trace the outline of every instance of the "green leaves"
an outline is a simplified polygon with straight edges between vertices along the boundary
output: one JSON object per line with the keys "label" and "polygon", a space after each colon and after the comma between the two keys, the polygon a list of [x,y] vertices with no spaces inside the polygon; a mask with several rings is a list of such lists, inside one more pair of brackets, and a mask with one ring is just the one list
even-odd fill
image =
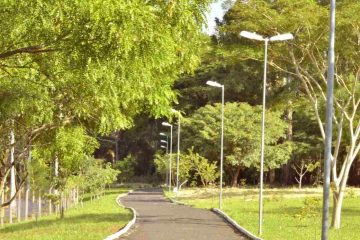
{"label": "green leaves", "polygon": [[[261,116],[262,111],[260,106],[253,107],[245,103],[226,103],[224,114],[224,151],[225,163],[230,169],[236,166],[251,167],[259,167],[261,134]],[[184,128],[184,135],[188,142],[183,144],[193,146],[210,159],[217,161],[220,151],[221,104],[209,105],[199,109],[190,117],[189,122]],[[281,113],[268,110],[266,114],[266,127],[265,142],[266,146],[265,159],[266,157],[265,166],[268,169],[276,168],[288,160],[291,153],[291,146],[283,143],[286,124],[281,118]]]}

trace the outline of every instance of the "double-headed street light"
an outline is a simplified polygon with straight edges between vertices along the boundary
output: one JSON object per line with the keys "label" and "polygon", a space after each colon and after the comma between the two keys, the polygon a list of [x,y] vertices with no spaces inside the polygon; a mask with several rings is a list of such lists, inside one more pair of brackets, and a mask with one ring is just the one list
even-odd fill
{"label": "double-headed street light", "polygon": [[262,221],[263,195],[262,197],[263,191],[263,178],[264,158],[264,152],[265,130],[265,117],[266,95],[266,91],[267,63],[267,59],[268,45],[269,41],[284,41],[293,39],[293,35],[290,33],[283,34],[270,37],[264,37],[256,33],[252,33],[247,31],[240,32],[240,36],[253,40],[261,41],[265,42],[265,48],[264,65],[263,88],[262,123],[261,144],[261,148],[260,171],[260,185],[259,208],[259,235],[263,234],[262,233]]}
{"label": "double-headed street light", "polygon": [[219,203],[219,209],[222,209],[222,194],[223,176],[223,148],[224,130],[224,85],[222,85],[216,82],[212,81],[207,81],[206,84],[210,86],[215,87],[221,88],[222,94],[222,98],[221,117],[221,147],[220,166],[220,184]]}
{"label": "double-headed street light", "polygon": [[[172,173],[172,147],[173,143],[172,145],[173,139],[173,125],[167,122],[163,122],[162,125],[168,127],[170,127],[170,156],[169,163],[170,161],[169,166],[169,191],[171,191],[171,187]],[[164,133],[160,133],[160,135],[164,136],[168,136]]]}

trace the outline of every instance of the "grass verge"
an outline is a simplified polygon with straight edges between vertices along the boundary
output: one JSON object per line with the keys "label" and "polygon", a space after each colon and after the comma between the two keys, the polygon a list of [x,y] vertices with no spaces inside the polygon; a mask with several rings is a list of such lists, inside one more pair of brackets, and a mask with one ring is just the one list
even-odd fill
{"label": "grass verge", "polygon": [[[293,188],[281,188],[277,189],[266,189],[265,194],[263,218],[263,234],[261,237],[266,240],[278,240],[289,239],[293,240],[312,239],[320,239],[321,233],[321,225],[322,189],[318,188],[307,188],[300,190]],[[258,190],[254,189],[225,189],[223,195],[223,210],[232,218],[241,225],[253,233],[257,235],[258,227]],[[352,240],[359,239],[360,219],[359,189],[351,189],[344,201],[342,216],[342,225],[340,230],[329,229],[330,239]],[[183,189],[177,199],[179,201],[200,208],[218,208],[218,189],[197,189]],[[173,193],[166,192],[167,197],[174,197]]]}
{"label": "grass verge", "polygon": [[96,239],[103,239],[107,236],[112,234],[125,225],[131,220],[132,214],[129,210],[121,208],[116,202],[116,198],[120,193],[124,193],[128,191],[128,189],[111,189],[106,191],[105,196],[91,202],[91,201],[84,202],[83,208],[79,205],[66,211],[64,219],[59,219],[59,217],[55,215],[47,216],[42,218],[37,221],[33,220],[9,225],[0,230],[0,239],[15,240],[81,240],[85,239],[89,240]]}

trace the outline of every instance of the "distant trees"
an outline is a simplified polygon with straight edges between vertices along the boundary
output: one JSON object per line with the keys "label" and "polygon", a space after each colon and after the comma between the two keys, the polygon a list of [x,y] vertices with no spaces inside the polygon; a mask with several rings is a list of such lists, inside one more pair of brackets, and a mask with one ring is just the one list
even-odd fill
{"label": "distant trees", "polygon": [[[260,150],[261,128],[261,107],[257,106],[253,107],[246,103],[226,103],[224,113],[224,167],[226,171],[232,178],[231,185],[236,186],[241,169],[253,167],[259,168]],[[199,109],[187,119],[184,127],[185,145],[193,145],[195,150],[213,161],[219,161],[220,145],[220,138],[221,104],[209,105]],[[284,137],[286,126],[285,122],[281,118],[281,112],[271,111],[267,111],[267,128],[266,141],[265,169],[267,170],[276,168],[289,160],[292,149],[290,144],[286,143]]]}
{"label": "distant trees", "polygon": [[[179,164],[179,178],[180,184],[186,181],[190,183],[192,186],[197,185],[207,186],[211,183],[215,182],[219,175],[216,164],[211,162],[197,153],[194,152],[193,148],[189,148],[185,153],[181,154],[181,160]],[[169,154],[164,155],[159,153],[158,152],[155,156],[154,162],[158,173],[165,177],[166,174],[169,170]],[[172,183],[176,185],[176,160],[172,164]],[[173,157],[173,159],[176,159],[176,153]]]}

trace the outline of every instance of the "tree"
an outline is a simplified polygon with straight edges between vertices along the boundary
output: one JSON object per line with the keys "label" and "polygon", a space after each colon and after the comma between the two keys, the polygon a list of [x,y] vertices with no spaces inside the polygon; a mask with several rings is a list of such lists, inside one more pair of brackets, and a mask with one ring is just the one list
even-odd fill
{"label": "tree", "polygon": [[208,186],[208,184],[213,182],[218,178],[219,174],[217,171],[216,163],[211,163],[205,158],[194,152],[193,148],[189,148],[187,154],[183,155],[181,161],[190,162],[191,166],[190,171],[194,171],[195,172],[193,177],[196,178],[194,179],[199,178],[201,182],[204,187]]}
{"label": "tree", "polygon": [[128,181],[134,176],[135,160],[133,156],[131,155],[129,155],[115,164],[115,169],[118,169],[120,173],[118,176],[119,180],[122,182]]}
{"label": "tree", "polygon": [[[306,0],[296,1],[287,0],[275,1],[258,0],[244,2],[238,1],[227,14],[225,26],[222,28],[224,36],[233,36],[243,29],[254,31],[270,36],[281,32],[291,32],[295,34],[295,40],[287,44],[281,44],[276,47],[272,47],[270,64],[284,74],[293,76],[302,83],[302,90],[307,96],[315,114],[322,138],[325,139],[324,124],[324,104],[326,100],[326,86],[327,60],[326,55],[328,38],[327,30],[322,23],[328,22],[328,3],[324,1],[310,1]],[[340,228],[341,212],[342,204],[350,169],[360,150],[360,122],[359,117],[360,99],[359,72],[360,66],[358,62],[359,54],[357,50],[359,37],[359,17],[356,13],[360,7],[356,1],[342,1],[337,7],[337,44],[342,44],[336,47],[336,68],[334,100],[334,112],[333,120],[335,124],[332,159],[332,167],[333,199],[334,204],[332,220],[332,226],[336,229]],[[248,51],[247,56],[251,58],[259,59],[257,56]]]}
{"label": "tree", "polygon": [[[261,116],[262,110],[261,106],[257,106],[253,107],[246,103],[226,103],[224,114],[224,166],[226,170],[232,177],[231,185],[236,187],[240,171],[245,168],[253,167],[258,168],[260,156],[261,122]],[[187,144],[192,144],[196,150],[213,161],[217,161],[219,154],[219,146],[218,144],[220,137],[221,104],[206,105],[206,106],[197,110],[187,121],[184,128],[184,134]],[[266,147],[265,156],[266,160],[265,167],[266,170],[277,168],[288,160],[291,152],[291,146],[282,140],[283,138],[286,126],[285,122],[281,118],[281,112],[268,110],[266,126],[267,130],[265,140]]]}
{"label": "tree", "polygon": [[[26,160],[30,151],[29,145],[44,143],[37,139],[44,139],[48,132],[63,127],[78,127],[86,129],[86,133],[92,136],[108,134],[114,131],[131,127],[135,116],[142,113],[158,118],[169,113],[170,106],[176,99],[176,94],[172,91],[171,86],[178,75],[193,71],[199,61],[198,54],[199,37],[201,33],[201,28],[205,18],[204,13],[211,0],[175,2],[143,1],[54,1],[42,0],[30,2],[1,0],[0,5],[0,28],[8,33],[0,37],[0,136],[0,149],[2,158],[0,173],[1,183],[5,183],[11,165],[6,161],[9,147],[8,136],[13,129],[16,137],[15,146],[17,150],[15,165],[22,184],[27,175]],[[2,193],[4,184],[0,185]]]}

